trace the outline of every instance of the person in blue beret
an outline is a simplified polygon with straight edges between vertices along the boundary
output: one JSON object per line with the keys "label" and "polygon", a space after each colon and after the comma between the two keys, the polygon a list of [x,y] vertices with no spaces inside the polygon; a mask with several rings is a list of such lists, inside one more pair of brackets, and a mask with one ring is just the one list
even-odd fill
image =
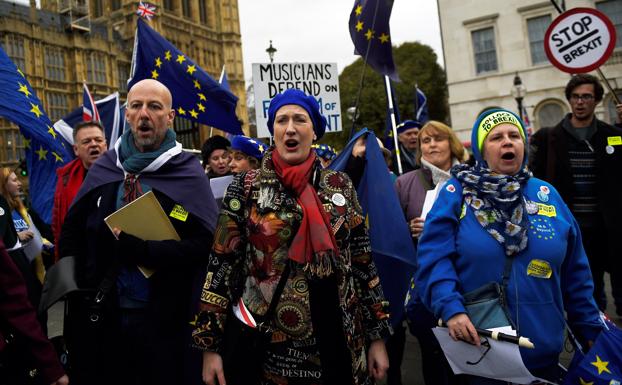
{"label": "person in blue beret", "polygon": [[326,144],[313,144],[312,147],[315,151],[316,154],[320,160],[322,167],[327,168],[333,159],[336,158],[337,154],[334,148]]}
{"label": "person in blue beret", "polygon": [[397,152],[393,153],[392,164],[392,171],[398,176],[419,168],[419,167],[416,161],[416,154],[419,130],[421,129],[421,124],[415,120],[405,120],[398,125],[396,129],[397,129],[400,157],[402,169],[402,173],[400,174],[398,169]]}
{"label": "person in blue beret", "polygon": [[268,146],[258,139],[236,134],[231,140],[230,155],[231,159],[229,165],[231,172],[235,174],[258,168],[261,160],[268,147]]}
{"label": "person in blue beret", "polygon": [[[389,365],[384,342],[391,332],[386,302],[373,260],[364,217],[350,178],[345,173],[322,168],[311,145],[325,133],[326,119],[321,115],[317,99],[298,90],[290,89],[273,97],[268,110],[268,127],[274,138],[274,145],[265,154],[258,169],[235,175],[225,193],[209,265],[192,334],[194,347],[203,350],[203,379],[206,384],[249,385],[334,385],[348,384],[371,385],[384,377]],[[234,332],[246,333],[245,328],[264,333],[265,341],[254,344],[247,339],[237,340]]]}
{"label": "person in blue beret", "polygon": [[[527,133],[521,119],[512,112],[501,109],[491,109],[481,114],[473,126],[472,145],[476,165],[459,164],[450,169],[452,177],[442,188],[433,207],[426,217],[425,226],[418,245],[416,282],[424,304],[447,325],[449,335],[456,341],[461,340],[480,346],[484,341],[474,329],[508,326],[515,328],[518,335],[529,338],[536,348],[520,348],[520,354],[525,365],[534,376],[556,383],[559,378],[558,359],[564,345],[566,324],[585,348],[589,347],[603,328],[593,296],[594,284],[577,222],[555,188],[550,184],[534,177],[527,168]],[[499,378],[493,380],[470,375],[466,384],[507,384]]]}

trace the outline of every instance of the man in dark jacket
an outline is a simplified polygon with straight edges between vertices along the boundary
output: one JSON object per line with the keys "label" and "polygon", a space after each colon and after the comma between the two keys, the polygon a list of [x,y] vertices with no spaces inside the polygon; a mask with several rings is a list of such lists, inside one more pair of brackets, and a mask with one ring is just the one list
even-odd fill
{"label": "man in dark jacket", "polygon": [[[182,150],[171,127],[175,113],[170,90],[153,78],[137,82],[128,93],[126,118],[132,129],[125,132],[114,148],[103,155],[91,168],[65,220],[60,241],[60,257],[72,256],[76,257],[76,277],[79,288],[94,290],[94,295],[79,294],[70,299],[68,316],[65,321],[65,332],[73,370],[71,374],[72,384],[188,384],[200,381],[200,355],[189,350],[190,320],[193,304],[198,304],[198,289],[193,284],[203,280],[216,221],[217,209],[208,181],[197,159]],[[150,241],[140,239],[117,228],[110,230],[103,219],[148,191],[153,192],[181,240]],[[155,272],[150,276],[145,268]]]}
{"label": "man in dark jacket", "polygon": [[56,243],[55,255],[58,257],[58,241],[60,236],[62,225],[69,209],[82,184],[88,170],[91,166],[107,149],[107,145],[103,127],[100,122],[88,121],[77,123],[73,130],[73,148],[76,158],[64,166],[56,170],[57,176],[57,182],[54,197],[54,202],[52,214],[52,230],[54,239]]}
{"label": "man in dark jacket", "polygon": [[[539,130],[531,137],[530,168],[535,176],[553,184],[569,207],[580,226],[584,246],[589,259],[595,286],[594,297],[600,309],[606,310],[606,297],[604,289],[604,270],[610,271],[613,296],[618,316],[622,316],[622,273],[617,242],[622,236],[622,228],[619,223],[622,213],[622,180],[619,173],[622,168],[622,129],[608,125],[595,117],[594,111],[597,104],[602,100],[604,91],[602,86],[596,77],[586,74],[580,74],[573,76],[566,87],[565,94],[572,110],[557,126]],[[544,189],[537,195],[543,203],[548,200],[548,191]]]}
{"label": "man in dark jacket", "polygon": [[421,125],[418,121],[412,120],[405,120],[399,124],[396,128],[398,135],[398,142],[402,172],[399,174],[397,159],[397,150],[393,155],[392,159],[391,170],[398,176],[419,168],[416,162],[416,153],[418,136]]}

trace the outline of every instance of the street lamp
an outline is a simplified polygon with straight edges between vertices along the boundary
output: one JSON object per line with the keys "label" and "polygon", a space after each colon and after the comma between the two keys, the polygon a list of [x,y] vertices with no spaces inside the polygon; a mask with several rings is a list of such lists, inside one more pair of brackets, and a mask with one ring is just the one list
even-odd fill
{"label": "street lamp", "polygon": [[354,106],[350,106],[352,107],[348,107],[346,111],[348,118],[350,121],[354,122],[358,119],[359,115],[359,114],[356,107]]}
{"label": "street lamp", "polygon": [[266,51],[268,53],[270,60],[271,63],[273,63],[274,55],[277,51],[277,49],[273,47],[272,42],[272,40],[270,40],[270,44]]}
{"label": "street lamp", "polygon": [[513,81],[513,87],[511,91],[512,96],[514,97],[517,103],[518,113],[519,117],[523,120],[523,100],[527,92],[526,88],[523,84],[521,79],[517,71]]}

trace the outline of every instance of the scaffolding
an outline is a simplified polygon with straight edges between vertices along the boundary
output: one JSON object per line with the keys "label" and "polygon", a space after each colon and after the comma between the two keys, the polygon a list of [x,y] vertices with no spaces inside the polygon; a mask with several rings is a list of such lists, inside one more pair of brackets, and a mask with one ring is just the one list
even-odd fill
{"label": "scaffolding", "polygon": [[91,25],[89,11],[89,4],[88,0],[58,0],[58,13],[65,17],[66,22],[67,20],[66,28],[73,30],[78,30],[86,32],[91,32]]}

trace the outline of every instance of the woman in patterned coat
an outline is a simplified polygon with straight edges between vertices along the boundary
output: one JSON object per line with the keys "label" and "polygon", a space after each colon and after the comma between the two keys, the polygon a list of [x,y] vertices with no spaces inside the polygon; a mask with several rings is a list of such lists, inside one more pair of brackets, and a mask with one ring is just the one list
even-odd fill
{"label": "woman in patterned coat", "polygon": [[[390,334],[387,307],[371,255],[370,244],[360,206],[350,180],[345,174],[323,169],[311,147],[313,141],[324,134],[326,122],[315,99],[297,90],[288,90],[273,99],[268,110],[268,126],[274,137],[275,147],[265,155],[260,168],[236,176],[226,192],[216,232],[211,259],[201,297],[200,312],[194,321],[193,344],[204,351],[203,378],[207,384],[224,384],[229,375],[223,372],[222,349],[228,342],[222,339],[226,322],[243,322],[250,327],[267,312],[277,285],[287,265],[285,285],[269,320],[264,320],[271,332],[270,340],[264,350],[262,367],[255,384],[303,385],[370,384],[384,376],[388,363],[383,339]],[[240,363],[238,370],[245,371],[245,363]]]}

